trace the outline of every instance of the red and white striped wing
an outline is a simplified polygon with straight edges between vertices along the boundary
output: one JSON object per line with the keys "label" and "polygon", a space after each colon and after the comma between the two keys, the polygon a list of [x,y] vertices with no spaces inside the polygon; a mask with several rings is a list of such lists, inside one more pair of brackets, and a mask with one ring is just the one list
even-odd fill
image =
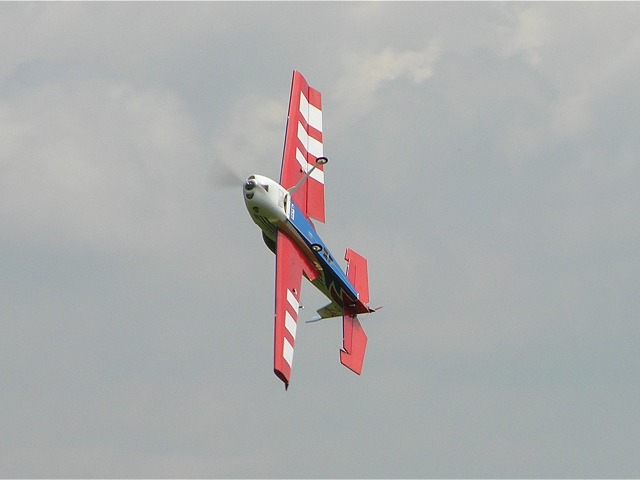
{"label": "red and white striped wing", "polygon": [[[280,181],[281,185],[288,189],[294,187],[303,176],[315,165],[316,159],[323,156],[322,119],[322,105],[320,92],[310,87],[300,72],[294,71],[291,91]],[[318,165],[307,180],[293,195],[293,199],[306,216],[311,217],[321,222],[325,222],[324,179],[323,165]]]}
{"label": "red and white striped wing", "polygon": [[287,235],[279,231],[277,236],[276,253],[275,306],[274,335],[274,373],[288,386],[290,379],[296,335],[302,277],[304,273],[311,281],[319,275],[315,268],[299,250]]}

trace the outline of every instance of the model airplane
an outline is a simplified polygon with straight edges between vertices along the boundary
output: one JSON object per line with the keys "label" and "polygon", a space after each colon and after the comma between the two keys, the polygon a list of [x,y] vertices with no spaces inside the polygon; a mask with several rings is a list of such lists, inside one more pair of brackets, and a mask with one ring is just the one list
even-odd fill
{"label": "model airplane", "polygon": [[244,182],[243,191],[246,206],[254,222],[261,228],[264,242],[276,255],[274,352],[274,373],[289,387],[300,305],[300,294],[303,275],[332,302],[317,311],[318,316],[311,320],[343,316],[343,345],[340,354],[341,363],[357,374],[361,373],[367,342],[367,338],[356,315],[375,311],[369,307],[367,260],[351,249],[346,250],[345,259],[348,264],[345,274],[317,233],[311,219],[325,222],[324,187],[324,166],[328,160],[323,154],[321,93],[310,87],[300,72],[294,71],[292,83],[283,157],[279,183],[264,176],[252,175]]}

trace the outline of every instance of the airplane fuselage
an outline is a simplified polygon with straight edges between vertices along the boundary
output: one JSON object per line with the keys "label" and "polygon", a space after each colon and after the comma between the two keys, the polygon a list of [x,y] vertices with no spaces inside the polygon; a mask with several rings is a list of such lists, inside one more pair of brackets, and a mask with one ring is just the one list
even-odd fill
{"label": "airplane fuselage", "polygon": [[312,283],[328,298],[342,307],[349,306],[357,312],[368,313],[369,309],[358,300],[358,293],[338,264],[316,231],[313,225],[292,199],[288,191],[278,183],[268,177],[253,175],[248,178],[243,187],[244,201],[253,221],[261,228],[265,242],[274,251],[278,229],[292,239],[300,250],[315,267],[319,275]]}

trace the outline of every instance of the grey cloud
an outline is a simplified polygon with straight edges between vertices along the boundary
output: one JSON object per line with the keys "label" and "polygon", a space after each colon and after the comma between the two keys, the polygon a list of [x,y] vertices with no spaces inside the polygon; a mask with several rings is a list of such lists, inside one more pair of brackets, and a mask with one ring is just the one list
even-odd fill
{"label": "grey cloud", "polygon": [[[0,22],[17,46],[0,48],[0,219],[3,229],[0,251],[1,375],[3,388],[0,470],[5,476],[128,477],[512,477],[635,476],[638,469],[638,393],[637,327],[640,199],[638,192],[638,7],[634,4],[301,3],[175,4],[4,4]],[[341,324],[330,321],[300,327],[292,387],[285,393],[271,372],[273,258],[244,210],[239,192],[213,183],[224,161],[240,174],[278,175],[291,71],[295,67],[323,94],[328,222],[317,227],[338,258],[347,245],[368,257],[372,303],[385,308],[363,320],[370,342],[363,375],[357,378],[340,366]],[[324,301],[305,283],[303,317]]]}

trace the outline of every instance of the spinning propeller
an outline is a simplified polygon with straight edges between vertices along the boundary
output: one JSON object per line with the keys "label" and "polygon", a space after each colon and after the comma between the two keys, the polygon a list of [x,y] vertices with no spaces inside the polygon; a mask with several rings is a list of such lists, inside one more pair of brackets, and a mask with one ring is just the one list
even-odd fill
{"label": "spinning propeller", "polygon": [[244,183],[245,178],[238,173],[235,169],[225,162],[219,160],[214,166],[210,174],[210,183],[216,187],[228,189],[231,188],[236,188]]}

